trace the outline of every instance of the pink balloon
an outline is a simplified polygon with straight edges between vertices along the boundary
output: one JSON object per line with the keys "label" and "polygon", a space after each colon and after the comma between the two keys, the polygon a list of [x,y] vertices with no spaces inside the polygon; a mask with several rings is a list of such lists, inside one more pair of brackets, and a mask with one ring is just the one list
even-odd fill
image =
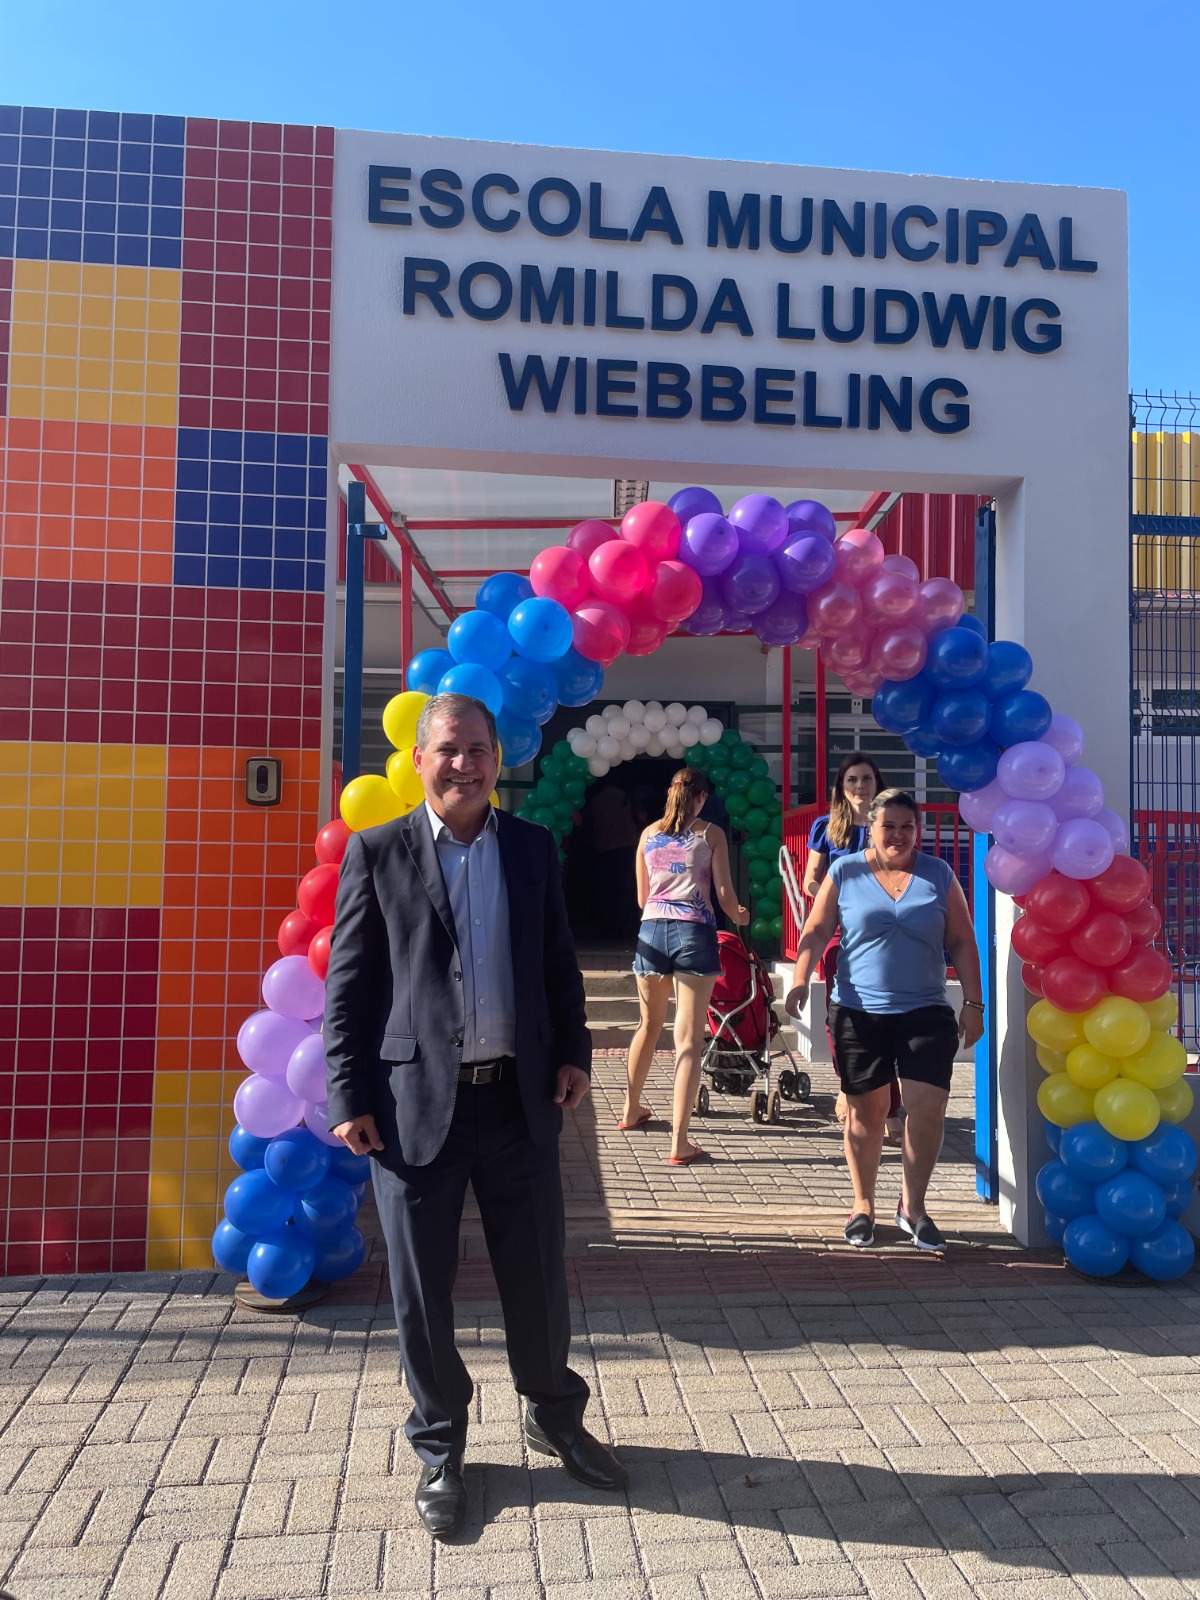
{"label": "pink balloon", "polygon": [[253,1074],[239,1085],[234,1098],[234,1112],[237,1120],[246,1131],[259,1138],[273,1138],[299,1122],[303,1105],[283,1083]]}
{"label": "pink balloon", "polygon": [[630,636],[630,620],[622,609],[606,600],[595,599],[576,609],[573,615],[573,645],[580,654],[607,667],[623,650]]}
{"label": "pink balloon", "polygon": [[650,612],[643,595],[633,602],[626,612],[630,626],[629,636],[624,648],[624,654],[637,657],[653,654],[667,637],[669,625]]}
{"label": "pink balloon", "polygon": [[306,956],[294,955],[281,958],[270,966],[263,978],[262,991],[264,1001],[271,1010],[287,1017],[305,1019],[321,1014],[324,1004],[324,983],[313,971]]}
{"label": "pink balloon", "polygon": [[873,532],[862,528],[849,530],[835,543],[835,577],[859,587],[883,566],[884,548],[881,542]]}
{"label": "pink balloon", "polygon": [[886,565],[880,571],[870,574],[862,584],[863,614],[867,620],[877,626],[893,626],[915,619],[919,603],[919,587],[916,580],[905,574],[887,570]]}
{"label": "pink balloon", "polygon": [[920,572],[916,563],[906,556],[901,554],[885,555],[883,563],[883,570],[905,576],[920,584]]}
{"label": "pink balloon", "polygon": [[1083,752],[1085,742],[1083,730],[1079,723],[1072,718],[1062,713],[1053,713],[1050,729],[1043,736],[1043,741],[1055,748],[1068,765],[1077,761]]}
{"label": "pink balloon", "polygon": [[918,627],[889,625],[879,629],[875,636],[872,652],[872,665],[886,678],[895,681],[906,681],[919,673],[925,664],[928,648],[926,636]]}
{"label": "pink balloon", "polygon": [[663,623],[674,624],[691,615],[700,604],[704,592],[702,579],[694,568],[678,560],[663,560],[658,563],[650,573],[641,594],[640,602]]}
{"label": "pink balloon", "polygon": [[989,784],[977,790],[961,793],[959,800],[959,813],[968,826],[977,832],[990,833],[997,809],[1011,798],[994,778]]}
{"label": "pink balloon", "polygon": [[649,574],[646,558],[638,548],[621,540],[614,540],[600,545],[588,559],[588,568],[593,589],[601,598],[619,605],[627,604],[637,596],[646,584]]}
{"label": "pink balloon", "polygon": [[617,531],[608,524],[597,519],[588,519],[576,525],[566,540],[567,547],[577,551],[586,562],[597,547],[618,537]]}
{"label": "pink balloon", "polygon": [[1026,856],[1016,855],[997,844],[990,847],[984,862],[985,874],[994,887],[1006,894],[1015,895],[1024,894],[1051,871],[1050,859],[1043,853]]}
{"label": "pink balloon", "polygon": [[841,674],[861,672],[871,663],[874,638],[873,630],[860,621],[848,627],[829,639],[822,652],[826,657],[828,665]]}
{"label": "pink balloon", "polygon": [[810,615],[809,626],[796,642],[795,648],[810,650],[817,650],[823,642],[825,636],[818,631],[812,624]]}
{"label": "pink balloon", "polygon": [[649,565],[677,556],[682,531],[677,515],[666,505],[651,500],[632,506],[622,519],[620,530],[621,539],[641,550]]}
{"label": "pink balloon", "polygon": [[342,1141],[330,1131],[328,1105],[325,1099],[316,1102],[307,1101],[303,1103],[303,1120],[308,1129],[323,1143],[332,1147],[342,1147]]}
{"label": "pink balloon", "polygon": [[1080,880],[1092,879],[1104,872],[1113,861],[1115,853],[1113,841],[1104,825],[1096,819],[1075,817],[1062,823],[1050,852],[1051,865],[1063,875]]}
{"label": "pink balloon", "polygon": [[310,1028],[305,1020],[279,1014],[271,1010],[265,1010],[254,1014],[242,1024],[237,1037],[238,1054],[247,1068],[263,1077],[282,1080],[293,1052],[303,1040],[312,1036]]}
{"label": "pink balloon", "polygon": [[287,1065],[286,1074],[287,1085],[296,1096],[303,1100],[324,1100],[327,1095],[327,1064],[321,1034],[310,1034],[306,1040],[301,1041],[294,1051]]}
{"label": "pink balloon", "polygon": [[853,694],[865,697],[873,695],[885,680],[885,675],[868,666],[859,672],[844,675],[844,682],[848,690]]}
{"label": "pink balloon", "polygon": [[932,578],[921,584],[919,590],[919,624],[929,636],[956,624],[963,614],[965,607],[963,592],[958,585],[951,580],[943,578]]}
{"label": "pink balloon", "polygon": [[1052,747],[1040,741],[1025,741],[1009,747],[1000,758],[997,775],[1000,785],[1011,798],[1048,801],[1058,792],[1064,780],[1066,769],[1061,757]]}
{"label": "pink balloon", "polygon": [[1104,790],[1103,783],[1095,772],[1085,767],[1069,765],[1066,770],[1062,786],[1053,797],[1051,803],[1060,821],[1075,817],[1096,817],[1104,807]]}
{"label": "pink balloon", "polygon": [[1113,842],[1115,854],[1120,855],[1128,854],[1130,841],[1127,826],[1119,814],[1108,808],[1102,808],[1093,819],[1105,828]]}
{"label": "pink balloon", "polygon": [[861,597],[855,588],[834,578],[820,589],[809,595],[808,602],[809,623],[818,633],[828,636],[838,634],[859,620],[862,609]]}
{"label": "pink balloon", "polygon": [[566,546],[553,546],[542,551],[533,559],[529,576],[535,595],[555,600],[570,611],[582,604],[592,594],[592,585],[587,561],[579,551]]}

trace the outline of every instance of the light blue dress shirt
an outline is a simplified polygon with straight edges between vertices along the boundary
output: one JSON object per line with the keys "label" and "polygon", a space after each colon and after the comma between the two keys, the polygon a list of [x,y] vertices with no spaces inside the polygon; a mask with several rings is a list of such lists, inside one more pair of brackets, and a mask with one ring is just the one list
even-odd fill
{"label": "light blue dress shirt", "polygon": [[468,844],[456,840],[449,828],[426,802],[425,809],[431,828],[455,926],[464,994],[463,1065],[469,1065],[516,1054],[515,998],[506,883],[500,857],[497,825],[493,808],[476,838]]}

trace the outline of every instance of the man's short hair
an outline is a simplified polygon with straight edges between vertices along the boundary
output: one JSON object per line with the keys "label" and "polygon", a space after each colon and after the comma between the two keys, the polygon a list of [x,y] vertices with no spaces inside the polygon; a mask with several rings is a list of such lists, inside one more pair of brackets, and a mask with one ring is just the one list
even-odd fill
{"label": "man's short hair", "polygon": [[423,707],[418,719],[416,730],[416,746],[424,750],[428,744],[434,719],[442,716],[460,718],[477,713],[484,717],[493,749],[498,748],[499,742],[495,717],[485,703],[473,697],[458,693],[443,693],[432,696]]}

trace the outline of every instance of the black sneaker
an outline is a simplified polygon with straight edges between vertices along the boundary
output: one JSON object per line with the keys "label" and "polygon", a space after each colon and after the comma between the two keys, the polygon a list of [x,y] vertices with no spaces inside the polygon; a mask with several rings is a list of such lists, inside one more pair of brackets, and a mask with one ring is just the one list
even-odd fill
{"label": "black sneaker", "polygon": [[895,1218],[896,1226],[911,1238],[912,1242],[920,1249],[932,1253],[941,1253],[947,1249],[947,1241],[927,1214],[914,1223],[898,1206]]}
{"label": "black sneaker", "polygon": [[844,1230],[844,1236],[847,1242],[859,1248],[867,1248],[873,1246],[875,1241],[873,1217],[864,1213],[857,1213],[852,1215]]}

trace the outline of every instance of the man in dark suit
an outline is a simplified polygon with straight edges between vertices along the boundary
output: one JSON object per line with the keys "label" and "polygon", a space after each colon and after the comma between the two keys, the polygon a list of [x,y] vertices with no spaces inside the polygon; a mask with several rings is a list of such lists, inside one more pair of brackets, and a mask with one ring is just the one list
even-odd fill
{"label": "man in dark suit", "polygon": [[571,1474],[596,1488],[623,1488],[627,1473],[581,1421],[590,1390],[568,1364],[570,1321],[564,1263],[565,1224],[558,1154],[563,1109],[575,1109],[590,1089],[591,1040],[585,1023],[583,986],[565,913],[554,840],[547,831],[498,811],[489,803],[499,769],[495,721],[481,702],[459,695],[438,695],[421,712],[414,755],[427,801],[401,820],[352,836],[341,868],[325,1012],[330,1124],[351,1150],[373,1154],[373,1184],[386,1239],[402,1359],[413,1405],[405,1430],[423,1466],[415,1495],[419,1515],[433,1537],[452,1537],[465,1514],[463,1463],[472,1382],[455,1346],[452,1297],[465,1186],[474,1188],[502,1303],[510,1368],[525,1405],[525,1439],[531,1450],[558,1456]]}

